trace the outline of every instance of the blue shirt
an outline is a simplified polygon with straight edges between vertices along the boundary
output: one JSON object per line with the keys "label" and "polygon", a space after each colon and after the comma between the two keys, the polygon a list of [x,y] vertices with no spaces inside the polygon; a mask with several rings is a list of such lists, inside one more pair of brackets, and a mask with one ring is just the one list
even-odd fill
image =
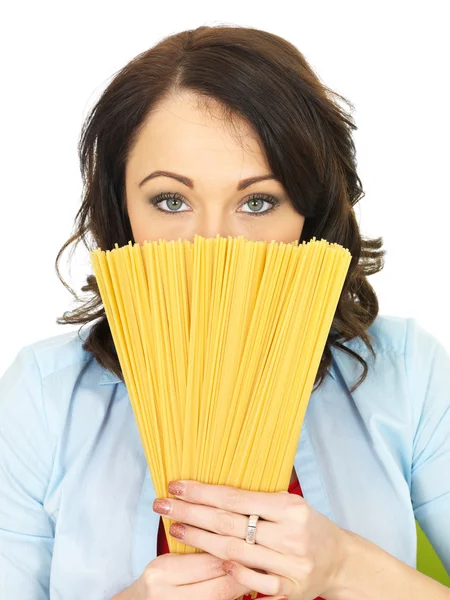
{"label": "blue shirt", "polygon": [[[80,333],[73,331],[24,346],[0,380],[0,597],[9,600],[106,600],[130,585],[157,555],[157,534],[160,516],[151,509],[155,493],[125,385],[81,348],[90,326]],[[446,567],[450,572],[450,357],[443,345],[414,319],[379,315],[370,328],[377,357],[375,362],[359,338],[345,343],[368,361],[369,373],[363,384],[351,395],[348,390],[361,374],[361,363],[333,347],[333,364],[324,384],[311,395],[298,445],[294,465],[307,503],[340,526],[363,536],[412,567],[416,567],[416,518]]]}

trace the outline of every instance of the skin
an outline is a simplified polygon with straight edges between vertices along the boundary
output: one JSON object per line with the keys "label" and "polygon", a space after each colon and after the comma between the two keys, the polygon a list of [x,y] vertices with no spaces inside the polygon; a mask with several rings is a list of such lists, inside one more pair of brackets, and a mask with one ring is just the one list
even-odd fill
{"label": "skin", "polygon": [[[274,179],[257,182],[242,190],[236,191],[239,180],[271,173],[260,139],[248,123],[236,116],[232,128],[224,119],[220,104],[212,99],[207,110],[198,103],[198,96],[190,92],[182,91],[163,100],[148,117],[129,155],[126,167],[126,203],[134,240],[141,245],[146,241],[187,239],[193,242],[195,234],[207,237],[241,236],[254,241],[278,241],[286,243],[299,240],[305,218],[296,211],[282,184]],[[139,185],[146,176],[157,170],[169,171],[193,179],[194,189],[170,177],[159,176]],[[183,197],[177,200],[163,199],[158,205],[164,213],[148,201],[161,193],[176,193]],[[278,199],[280,203],[274,210],[266,200],[247,200],[255,193],[267,194]],[[290,482],[296,479],[294,468]]]}
{"label": "skin", "polygon": [[[220,105],[211,100],[211,111],[197,107],[197,96],[187,92],[182,92],[165,100],[149,116],[129,156],[126,168],[126,197],[128,213],[135,241],[141,244],[146,240],[155,241],[161,238],[168,240],[186,239],[193,242],[195,234],[208,237],[241,235],[250,240],[291,242],[300,238],[304,217],[295,210],[282,184],[275,180],[258,182],[241,191],[237,191],[238,180],[271,173],[271,171],[257,135],[244,121],[235,119],[235,131],[226,123],[221,115]],[[155,170],[171,171],[191,178],[195,184],[193,189],[171,178],[158,176],[139,187],[139,182]],[[158,204],[166,213],[161,212],[147,201],[161,192],[179,193],[183,198],[183,202],[177,201],[170,212],[171,200]],[[266,202],[246,203],[245,198],[255,193],[271,194],[280,200],[280,206],[266,214],[254,214],[268,211],[271,207]]]}

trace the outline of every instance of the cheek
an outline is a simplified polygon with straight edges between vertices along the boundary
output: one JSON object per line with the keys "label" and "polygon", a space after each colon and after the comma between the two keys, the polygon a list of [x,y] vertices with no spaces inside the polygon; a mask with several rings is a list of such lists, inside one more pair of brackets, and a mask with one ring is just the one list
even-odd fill
{"label": "cheek", "polygon": [[292,227],[294,232],[294,236],[297,241],[300,238],[304,223],[305,219],[304,217],[296,212],[295,211],[292,217]]}
{"label": "cheek", "polygon": [[144,201],[140,200],[130,199],[127,203],[127,207],[128,215],[133,235],[134,241],[142,245],[145,240],[150,241],[157,241],[164,233],[154,217],[150,212],[150,208]]}
{"label": "cheek", "polygon": [[284,212],[281,219],[277,224],[273,231],[274,237],[276,234],[276,239],[284,243],[290,243],[294,241],[298,241],[301,235],[305,219],[302,215],[293,210]]}
{"label": "cheek", "polygon": [[142,220],[131,224],[134,241],[142,245],[143,245],[145,241],[157,241],[161,238],[167,238],[166,234],[163,228],[154,226],[156,225],[148,223],[150,222],[145,222],[145,220]]}
{"label": "cheek", "polygon": [[182,218],[167,216],[162,213],[160,213],[143,203],[142,205],[136,206],[131,205],[128,210],[129,218],[134,241],[142,245],[147,241],[157,241],[161,238],[167,240],[176,240],[180,237],[190,239],[190,231],[186,229],[185,225]]}
{"label": "cheek", "polygon": [[144,232],[145,225],[145,221],[142,217],[133,202],[127,202],[127,210],[131,228],[133,235],[134,241],[140,244],[143,242],[142,235]]}

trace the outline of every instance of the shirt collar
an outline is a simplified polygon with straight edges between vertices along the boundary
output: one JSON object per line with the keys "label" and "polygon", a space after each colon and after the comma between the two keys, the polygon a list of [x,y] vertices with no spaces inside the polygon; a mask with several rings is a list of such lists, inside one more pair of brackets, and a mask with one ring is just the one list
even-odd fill
{"label": "shirt collar", "polygon": [[111,384],[122,383],[122,380],[115,374],[104,368],[102,368],[102,373],[98,383],[99,383],[99,385]]}
{"label": "shirt collar", "polygon": [[336,365],[335,360],[333,354],[332,355],[332,359],[331,364],[329,368],[329,373],[333,380],[335,380],[337,379],[336,370]]}

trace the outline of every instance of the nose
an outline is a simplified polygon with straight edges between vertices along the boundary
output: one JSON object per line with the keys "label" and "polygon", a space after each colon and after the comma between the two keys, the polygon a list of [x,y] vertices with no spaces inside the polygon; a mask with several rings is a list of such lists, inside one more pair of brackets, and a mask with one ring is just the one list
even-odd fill
{"label": "nose", "polygon": [[192,234],[192,242],[195,234],[207,238],[214,238],[218,235],[225,238],[229,236],[234,237],[240,234],[227,220],[222,214],[218,214],[214,215],[206,215],[196,221],[194,226],[194,230]]}

